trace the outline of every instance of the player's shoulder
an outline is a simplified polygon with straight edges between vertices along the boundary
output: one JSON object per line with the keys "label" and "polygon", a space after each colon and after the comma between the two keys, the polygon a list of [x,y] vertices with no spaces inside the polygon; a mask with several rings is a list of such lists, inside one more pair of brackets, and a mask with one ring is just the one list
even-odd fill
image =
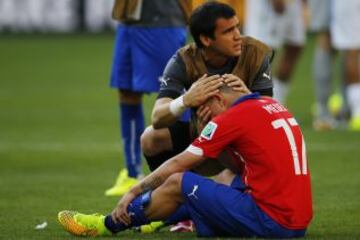
{"label": "player's shoulder", "polygon": [[164,71],[165,74],[171,72],[184,72],[185,70],[185,64],[178,50],[177,52],[173,54],[173,56],[169,59]]}
{"label": "player's shoulder", "polygon": [[177,56],[179,59],[184,65],[189,64],[191,64],[192,65],[194,60],[197,59],[197,55],[199,54],[199,50],[195,43],[190,43],[177,50]]}
{"label": "player's shoulder", "polygon": [[272,52],[272,48],[263,42],[259,40],[249,36],[243,36],[242,39],[245,52],[246,51],[259,51],[265,53],[270,53]]}
{"label": "player's shoulder", "polygon": [[198,51],[198,48],[194,42],[192,43],[186,44],[186,45],[180,48],[177,52],[178,52],[180,56],[184,57],[184,55],[190,55],[190,56],[194,54]]}
{"label": "player's shoulder", "polygon": [[272,59],[273,54],[273,50],[268,46],[264,43],[252,37],[244,36],[242,39],[242,51],[237,65],[238,71],[242,71],[246,76],[248,84],[250,87],[254,81],[259,81],[261,80],[262,72],[267,70],[269,68],[271,60],[269,61],[267,60]]}

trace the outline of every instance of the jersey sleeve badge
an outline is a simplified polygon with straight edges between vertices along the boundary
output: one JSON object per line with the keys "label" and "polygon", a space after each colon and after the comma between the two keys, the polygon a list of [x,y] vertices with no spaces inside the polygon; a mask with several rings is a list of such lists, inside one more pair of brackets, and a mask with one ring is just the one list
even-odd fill
{"label": "jersey sleeve badge", "polygon": [[207,140],[211,140],[216,131],[216,130],[218,126],[217,124],[211,121],[204,127],[204,128],[201,133],[200,138],[200,139],[202,138]]}

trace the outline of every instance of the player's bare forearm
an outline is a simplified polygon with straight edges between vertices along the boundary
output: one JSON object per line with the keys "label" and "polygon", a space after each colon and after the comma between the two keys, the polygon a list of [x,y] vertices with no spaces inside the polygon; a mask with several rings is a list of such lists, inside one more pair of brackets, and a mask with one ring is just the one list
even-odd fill
{"label": "player's bare forearm", "polygon": [[168,127],[176,122],[177,118],[177,117],[172,114],[169,107],[170,103],[173,99],[169,98],[159,98],[155,103],[154,108],[152,114],[151,120],[153,128],[156,129]]}
{"label": "player's bare forearm", "polygon": [[141,194],[151,190],[155,189],[165,182],[168,177],[174,173],[183,172],[191,169],[203,162],[205,158],[202,156],[195,155],[185,150],[185,151],[168,160],[153,172],[142,180],[140,183],[135,186],[127,193],[121,198],[112,213],[112,217],[115,222],[121,222],[127,225],[131,224],[131,219],[127,211],[127,207],[135,198]]}
{"label": "player's bare forearm", "polygon": [[140,188],[142,192],[146,192],[150,190],[152,190],[156,188],[161,185],[164,181],[164,178],[161,176],[154,176],[147,181],[145,181],[140,184]]}
{"label": "player's bare forearm", "polygon": [[153,172],[143,179],[140,183],[133,187],[130,191],[137,195],[155,189],[162,184],[163,184],[168,177],[175,173],[184,172],[193,168],[203,162],[205,158],[204,157],[195,155],[185,150],[185,151],[179,154],[165,162],[158,168]]}

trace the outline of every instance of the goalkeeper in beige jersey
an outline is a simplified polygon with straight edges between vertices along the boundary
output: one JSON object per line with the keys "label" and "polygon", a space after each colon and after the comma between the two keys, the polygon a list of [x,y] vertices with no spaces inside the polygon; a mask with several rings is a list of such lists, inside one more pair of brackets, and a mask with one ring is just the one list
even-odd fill
{"label": "goalkeeper in beige jersey", "polygon": [[190,124],[186,119],[186,110],[191,108],[197,122],[195,129],[205,124],[210,118],[211,114],[210,109],[202,105],[207,99],[217,93],[219,85],[225,83],[237,90],[241,91],[241,80],[245,83],[252,92],[258,92],[263,95],[272,96],[273,85],[271,80],[270,67],[273,51],[263,43],[252,38],[242,36],[238,27],[239,21],[233,8],[228,5],[213,1],[199,6],[190,17],[189,28],[195,42],[180,49],[169,61],[164,71],[161,81],[160,91],[152,112],[152,126],[147,127],[141,137],[141,147],[151,170],[155,169],[169,158],[185,149],[191,141]]}

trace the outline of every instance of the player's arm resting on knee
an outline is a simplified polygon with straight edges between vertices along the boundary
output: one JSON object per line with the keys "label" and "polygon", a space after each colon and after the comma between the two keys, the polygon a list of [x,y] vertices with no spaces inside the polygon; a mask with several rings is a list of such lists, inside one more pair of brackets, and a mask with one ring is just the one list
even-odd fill
{"label": "player's arm resting on knee", "polygon": [[217,88],[223,84],[223,79],[221,76],[217,75],[208,76],[205,74],[191,86],[189,90],[182,95],[174,99],[165,97],[163,98],[159,98],[156,102],[152,114],[152,124],[155,129],[167,127],[175,122],[182,114],[187,108],[192,107],[197,107],[204,103],[208,98],[214,95],[219,91]]}
{"label": "player's arm resting on knee", "polygon": [[185,150],[181,153],[177,155],[165,162],[158,168],[153,172],[147,176],[139,183],[130,189],[130,191],[123,196],[119,201],[112,213],[112,217],[115,222],[121,221],[125,224],[131,224],[131,219],[127,212],[127,208],[131,201],[141,194],[155,189],[165,182],[167,178],[173,174],[178,173],[184,172],[193,168],[197,166],[202,163],[206,157],[197,155]]}
{"label": "player's arm resting on knee", "polygon": [[130,191],[134,190],[134,194],[140,194],[156,188],[166,181],[166,179],[173,174],[177,173],[181,173],[192,169],[204,162],[206,158],[203,156],[196,155],[186,150],[181,153],[164,162],[160,167],[146,177],[136,186]]}

